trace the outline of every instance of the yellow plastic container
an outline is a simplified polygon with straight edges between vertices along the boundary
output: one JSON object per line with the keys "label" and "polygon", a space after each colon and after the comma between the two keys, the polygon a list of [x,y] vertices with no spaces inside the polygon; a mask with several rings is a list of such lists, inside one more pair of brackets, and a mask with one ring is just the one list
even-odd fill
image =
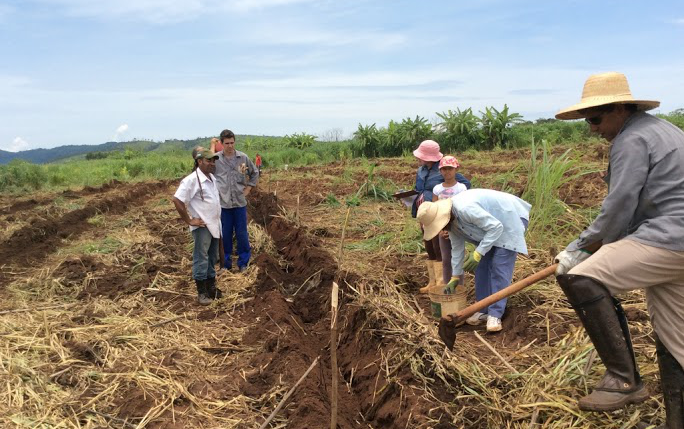
{"label": "yellow plastic container", "polygon": [[453,294],[444,294],[444,286],[434,286],[428,289],[428,294],[431,301],[431,312],[432,316],[438,319],[445,315],[455,313],[465,308],[466,306],[466,291],[464,286],[457,287]]}

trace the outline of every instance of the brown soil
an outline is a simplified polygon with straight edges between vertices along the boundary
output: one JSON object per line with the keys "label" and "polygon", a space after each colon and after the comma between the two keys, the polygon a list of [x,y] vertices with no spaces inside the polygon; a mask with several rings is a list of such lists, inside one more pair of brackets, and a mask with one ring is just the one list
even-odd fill
{"label": "brown soil", "polygon": [[[330,288],[337,271],[333,258],[317,241],[316,237],[278,217],[273,217],[274,212],[263,213],[278,206],[277,201],[271,194],[258,193],[253,200],[259,202],[259,209],[250,205],[252,219],[266,219],[266,226],[281,254],[289,264],[285,273],[269,258],[263,255],[255,261],[260,269],[255,298],[249,302],[239,316],[246,324],[259,320],[246,334],[242,340],[243,345],[261,347],[261,351],[242,367],[249,375],[239,383],[240,392],[251,397],[260,397],[282,381],[290,387],[317,357],[321,357],[320,365],[304,381],[281,413],[288,421],[290,427],[305,428],[319,428],[330,419],[330,392],[331,374],[329,356],[330,330],[329,305]],[[347,381],[354,370],[352,389],[344,388],[344,380],[340,380],[338,428],[355,428],[365,414],[372,427],[405,427],[410,420],[417,418],[414,406],[422,400],[418,395],[398,392],[392,387],[378,405],[371,410],[381,355],[382,339],[360,333],[366,321],[364,310],[345,304],[347,300],[343,298],[339,316],[340,332],[338,345],[339,371]],[[314,284],[303,283],[320,269],[320,280]],[[378,388],[387,383],[381,375]],[[348,276],[347,281],[354,283],[354,279]],[[296,295],[290,295],[303,285]]]}
{"label": "brown soil", "polygon": [[[117,180],[113,180],[99,187],[95,187],[87,186],[80,190],[75,190],[67,189],[56,195],[69,199],[76,199],[85,196],[96,195],[100,195],[122,186],[125,186],[125,183]],[[0,215],[9,215],[17,212],[21,212],[23,213],[36,207],[43,206],[52,203],[56,197],[53,196],[47,196],[49,197],[38,198],[32,197],[23,200],[15,201],[10,205],[2,208],[0,208]]]}
{"label": "brown soil", "polygon": [[[58,217],[49,217],[45,219],[35,219],[28,225],[14,232],[10,238],[4,242],[0,248],[0,258],[6,266],[17,265],[15,266],[27,265],[39,261],[62,245],[62,240],[68,238],[72,239],[95,227],[86,220],[99,213],[123,213],[136,206],[142,205],[152,195],[169,186],[169,180],[159,182],[130,184],[123,186],[116,184],[110,186],[119,188],[116,192],[92,200],[86,207],[71,211]],[[0,284],[4,283],[6,275],[4,268],[0,274]],[[83,192],[100,192],[94,188]]]}

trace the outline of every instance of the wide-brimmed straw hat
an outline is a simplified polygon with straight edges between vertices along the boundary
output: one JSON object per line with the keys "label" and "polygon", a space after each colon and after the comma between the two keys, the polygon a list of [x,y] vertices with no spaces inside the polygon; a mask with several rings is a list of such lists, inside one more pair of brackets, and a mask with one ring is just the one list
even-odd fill
{"label": "wide-brimmed straw hat", "polygon": [[444,155],[440,152],[440,148],[438,143],[432,140],[426,140],[421,143],[417,149],[413,151],[414,156],[423,161],[435,162],[440,161],[443,156]]}
{"label": "wide-brimmed straw hat", "polygon": [[449,223],[452,206],[452,202],[450,198],[439,200],[436,202],[425,202],[420,205],[418,209],[416,219],[422,224],[424,231],[424,240],[430,240],[436,236]]}
{"label": "wide-brimmed straw hat", "polygon": [[579,112],[581,110],[604,105],[617,103],[620,104],[633,104],[637,105],[638,109],[644,111],[659,107],[660,101],[644,100],[638,100],[634,99],[631,93],[626,76],[624,74],[615,72],[608,72],[591,75],[585,82],[580,103],[571,106],[561,110],[554,116],[558,119],[566,120],[573,119],[580,119],[587,116]]}

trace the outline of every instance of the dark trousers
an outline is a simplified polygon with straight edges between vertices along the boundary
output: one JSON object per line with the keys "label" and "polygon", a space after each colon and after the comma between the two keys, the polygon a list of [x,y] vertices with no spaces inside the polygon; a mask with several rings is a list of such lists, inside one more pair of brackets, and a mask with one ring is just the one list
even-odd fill
{"label": "dark trousers", "polygon": [[248,265],[251,255],[251,249],[248,236],[247,227],[247,207],[238,207],[229,209],[221,208],[221,217],[223,237],[223,243],[225,256],[224,267],[228,269],[232,268],[233,236],[235,236],[237,243],[238,267],[242,268]]}

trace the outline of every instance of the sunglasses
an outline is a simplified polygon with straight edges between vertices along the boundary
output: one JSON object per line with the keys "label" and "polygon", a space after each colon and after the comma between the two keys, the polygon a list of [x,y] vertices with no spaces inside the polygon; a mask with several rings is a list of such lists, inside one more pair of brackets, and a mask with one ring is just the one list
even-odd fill
{"label": "sunglasses", "polygon": [[602,111],[595,116],[593,116],[585,118],[585,121],[590,125],[592,125],[597,126],[601,124],[604,116],[614,110],[614,106],[611,105],[611,106]]}
{"label": "sunglasses", "polygon": [[598,116],[585,118],[585,121],[590,125],[592,125],[597,126],[601,124],[603,117],[605,114],[605,113]]}

